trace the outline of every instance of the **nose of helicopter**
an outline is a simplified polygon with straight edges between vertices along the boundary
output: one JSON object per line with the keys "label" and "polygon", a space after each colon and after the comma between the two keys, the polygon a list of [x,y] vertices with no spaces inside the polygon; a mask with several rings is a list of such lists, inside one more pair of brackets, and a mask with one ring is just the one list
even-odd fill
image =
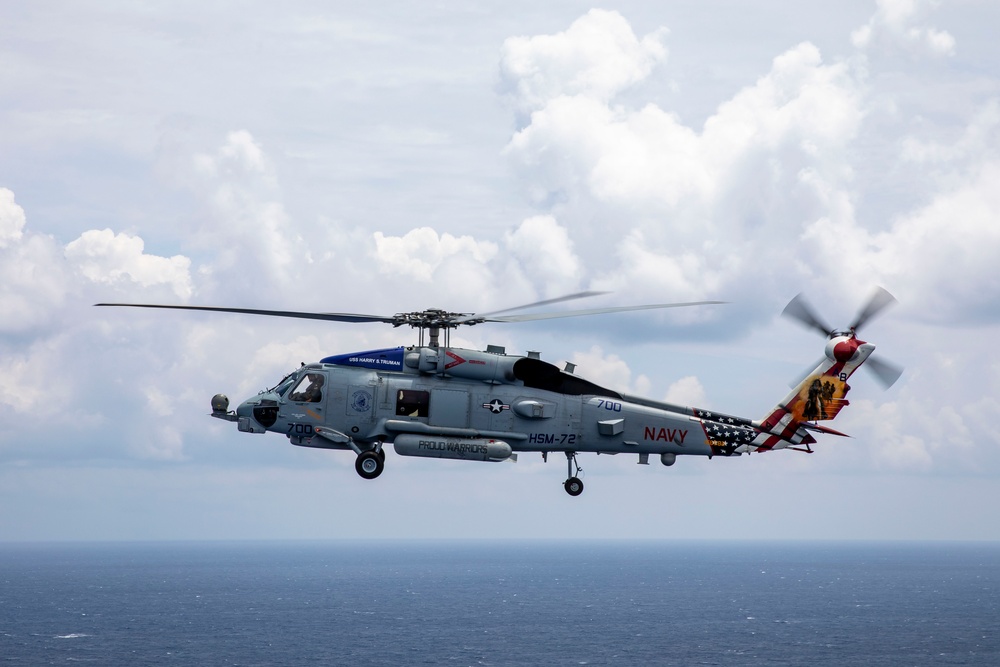
{"label": "nose of helicopter", "polygon": [[253,414],[252,414],[254,405],[252,399],[248,399],[243,402],[237,407],[236,412],[237,417],[244,418],[252,418]]}
{"label": "nose of helicopter", "polygon": [[263,433],[277,421],[278,411],[277,397],[266,393],[244,400],[236,409],[234,419],[237,423],[240,431],[255,433]]}

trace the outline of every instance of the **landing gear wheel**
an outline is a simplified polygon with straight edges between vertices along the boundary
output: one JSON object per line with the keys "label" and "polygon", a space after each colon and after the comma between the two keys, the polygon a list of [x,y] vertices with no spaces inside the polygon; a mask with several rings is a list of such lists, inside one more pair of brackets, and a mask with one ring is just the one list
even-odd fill
{"label": "landing gear wheel", "polygon": [[564,482],[564,488],[569,495],[574,497],[578,496],[583,492],[584,486],[583,482],[578,477],[571,477]]}
{"label": "landing gear wheel", "polygon": [[575,497],[580,495],[583,491],[584,485],[580,478],[583,471],[576,462],[576,452],[567,451],[565,454],[567,458],[567,464],[568,470],[567,475],[567,479],[564,483],[564,488],[569,495]]}
{"label": "landing gear wheel", "polygon": [[384,459],[373,451],[366,451],[357,456],[355,465],[357,473],[364,479],[375,479],[383,472],[384,466]]}

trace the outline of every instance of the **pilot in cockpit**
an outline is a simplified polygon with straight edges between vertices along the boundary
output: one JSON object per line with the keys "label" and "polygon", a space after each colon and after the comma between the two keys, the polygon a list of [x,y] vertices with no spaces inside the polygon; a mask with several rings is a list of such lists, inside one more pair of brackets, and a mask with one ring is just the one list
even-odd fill
{"label": "pilot in cockpit", "polygon": [[[324,382],[324,378],[322,374],[316,373],[309,373],[300,381],[290,396],[291,400],[297,402],[317,402],[321,401],[322,395],[322,389]],[[303,387],[308,381],[308,386]]]}

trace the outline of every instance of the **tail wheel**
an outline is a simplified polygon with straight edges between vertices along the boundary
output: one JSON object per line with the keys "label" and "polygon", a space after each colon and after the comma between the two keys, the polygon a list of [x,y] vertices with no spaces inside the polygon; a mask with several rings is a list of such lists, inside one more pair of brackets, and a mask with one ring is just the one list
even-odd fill
{"label": "tail wheel", "polygon": [[564,482],[564,488],[569,495],[574,497],[578,496],[583,492],[584,486],[582,480],[576,477],[571,477]]}
{"label": "tail wheel", "polygon": [[355,465],[357,473],[364,479],[375,479],[384,471],[384,459],[373,451],[362,452],[357,458]]}

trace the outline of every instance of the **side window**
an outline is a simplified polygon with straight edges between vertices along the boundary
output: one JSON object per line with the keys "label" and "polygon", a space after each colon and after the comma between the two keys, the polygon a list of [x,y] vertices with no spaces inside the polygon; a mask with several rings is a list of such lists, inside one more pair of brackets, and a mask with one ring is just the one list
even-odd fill
{"label": "side window", "polygon": [[428,417],[429,399],[429,392],[417,390],[399,390],[397,393],[396,408],[396,416],[423,417]]}
{"label": "side window", "polygon": [[289,399],[295,402],[320,402],[322,399],[322,390],[325,380],[323,375],[319,373],[308,373],[303,376],[292,390]]}

